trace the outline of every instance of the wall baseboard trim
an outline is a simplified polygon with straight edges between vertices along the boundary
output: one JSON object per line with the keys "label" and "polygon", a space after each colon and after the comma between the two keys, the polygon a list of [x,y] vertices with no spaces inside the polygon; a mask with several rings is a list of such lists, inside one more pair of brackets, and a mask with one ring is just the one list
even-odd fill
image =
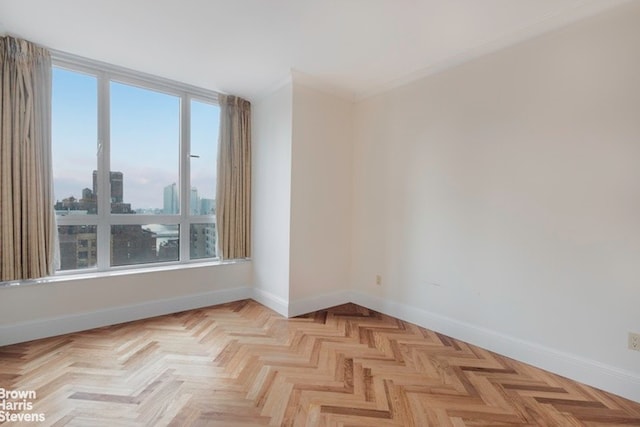
{"label": "wall baseboard trim", "polygon": [[289,302],[288,311],[288,317],[293,317],[315,311],[324,309],[338,305],[344,304],[352,301],[352,291],[342,290],[344,291],[339,291],[301,299]]}
{"label": "wall baseboard trim", "polygon": [[143,303],[51,318],[45,318],[32,321],[0,326],[0,346],[13,344],[106,326],[204,307],[245,299],[253,297],[252,287],[240,287],[182,296],[174,298],[155,300]]}
{"label": "wall baseboard trim", "polygon": [[416,307],[370,295],[362,292],[355,291],[351,293],[351,301],[357,304],[469,343],[545,370],[635,401],[640,403],[640,376],[632,372],[622,370],[612,366],[506,335],[424,310]]}
{"label": "wall baseboard trim", "polygon": [[288,318],[288,313],[289,301],[286,300],[274,294],[264,290],[255,288],[251,288],[251,298],[281,315]]}

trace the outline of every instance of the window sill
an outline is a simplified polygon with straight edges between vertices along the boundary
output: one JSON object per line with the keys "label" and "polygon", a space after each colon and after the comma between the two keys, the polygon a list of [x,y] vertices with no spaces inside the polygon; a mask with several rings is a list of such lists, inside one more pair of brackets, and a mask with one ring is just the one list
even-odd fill
{"label": "window sill", "polygon": [[235,264],[250,262],[252,259],[238,259],[240,260],[213,261],[167,265],[157,266],[149,266],[97,272],[95,271],[85,273],[69,274],[61,274],[42,278],[0,282],[0,289],[20,286],[39,285],[60,282],[100,278],[141,274],[198,268]]}

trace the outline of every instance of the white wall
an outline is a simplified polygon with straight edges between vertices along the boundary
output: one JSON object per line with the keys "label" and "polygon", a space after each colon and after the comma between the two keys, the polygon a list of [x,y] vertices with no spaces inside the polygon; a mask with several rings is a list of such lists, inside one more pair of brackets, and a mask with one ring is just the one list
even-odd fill
{"label": "white wall", "polygon": [[148,317],[250,297],[252,277],[251,261],[210,266],[192,266],[153,272],[138,272],[91,278],[71,278],[67,280],[57,279],[53,282],[0,287],[0,345],[81,330]]}
{"label": "white wall", "polygon": [[254,270],[254,285],[263,302],[285,315],[289,298],[290,213],[291,205],[292,98],[292,84],[288,83],[273,93],[252,104],[252,216],[253,220],[252,231]]}
{"label": "white wall", "polygon": [[[565,354],[605,366],[626,377],[640,379],[640,353],[627,350],[627,331],[640,332],[640,54],[640,3],[635,3],[358,103],[354,153],[353,286],[373,301],[385,301],[443,319],[527,343],[555,354]],[[383,286],[375,286],[375,274],[383,275]]]}
{"label": "white wall", "polygon": [[294,315],[324,307],[336,298],[335,293],[349,287],[350,265],[353,119],[354,103],[298,83],[293,80],[252,105],[253,125],[253,254],[256,297],[263,303],[282,314]]}
{"label": "white wall", "polygon": [[353,102],[294,82],[293,99],[293,136],[291,182],[291,223],[290,238],[291,246],[289,299],[294,301],[335,292],[349,287],[350,261],[351,252],[352,178]]}

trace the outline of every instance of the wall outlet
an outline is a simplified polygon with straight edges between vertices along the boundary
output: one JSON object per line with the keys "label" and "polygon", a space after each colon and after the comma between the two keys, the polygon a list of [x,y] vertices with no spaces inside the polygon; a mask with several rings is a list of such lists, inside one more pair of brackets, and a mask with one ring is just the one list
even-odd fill
{"label": "wall outlet", "polygon": [[628,337],[628,348],[632,350],[639,351],[640,351],[640,335],[639,333],[635,333],[629,332]]}
{"label": "wall outlet", "polygon": [[377,286],[381,286],[382,284],[382,276],[378,274],[377,276],[376,274],[376,284]]}

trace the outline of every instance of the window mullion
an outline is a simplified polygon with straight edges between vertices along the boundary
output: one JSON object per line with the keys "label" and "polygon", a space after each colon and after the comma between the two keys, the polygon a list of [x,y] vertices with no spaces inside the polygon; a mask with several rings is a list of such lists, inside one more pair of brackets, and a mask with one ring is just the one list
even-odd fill
{"label": "window mullion", "polygon": [[189,253],[190,229],[189,224],[191,191],[190,174],[190,102],[188,94],[181,95],[180,159],[180,181],[181,185],[180,224],[180,262],[186,262],[189,258]]}
{"label": "window mullion", "polygon": [[98,76],[99,81],[98,86],[98,131],[99,135],[98,158],[98,227],[97,231],[98,235],[98,240],[97,267],[99,271],[109,270],[110,265],[110,247],[111,233],[109,221],[111,213],[110,202],[110,182],[109,178],[110,164],[110,104],[109,77],[107,73],[102,72]]}

